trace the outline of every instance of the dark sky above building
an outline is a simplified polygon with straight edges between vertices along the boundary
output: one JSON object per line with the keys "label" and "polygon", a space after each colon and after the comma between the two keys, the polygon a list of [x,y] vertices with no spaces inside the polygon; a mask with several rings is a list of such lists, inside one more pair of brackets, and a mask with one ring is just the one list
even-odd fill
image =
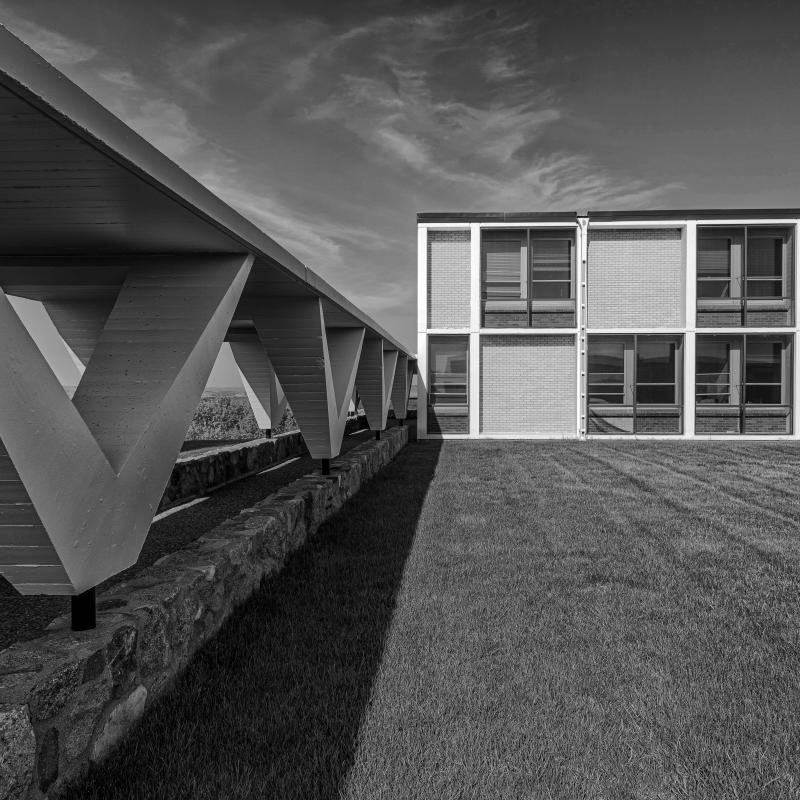
{"label": "dark sky above building", "polygon": [[636,0],[477,3],[363,2],[203,0],[0,0],[0,21],[198,179],[227,200],[402,339],[413,346],[416,309],[416,212],[440,210],[539,210],[605,208],[799,206],[800,167],[794,151],[800,138],[800,110],[795,83],[800,72],[800,4],[786,0],[680,2]]}

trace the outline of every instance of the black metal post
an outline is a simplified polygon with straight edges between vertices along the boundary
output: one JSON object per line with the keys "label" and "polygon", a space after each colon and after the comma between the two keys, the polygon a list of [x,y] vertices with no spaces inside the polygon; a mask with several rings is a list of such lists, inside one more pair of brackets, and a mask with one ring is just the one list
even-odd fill
{"label": "black metal post", "polygon": [[330,475],[330,459],[324,458],[321,461],[321,469],[322,475]]}
{"label": "black metal post", "polygon": [[267,427],[264,431],[265,438],[269,439],[272,438],[272,429]]}
{"label": "black metal post", "polygon": [[403,418],[399,418],[398,421],[398,426],[401,427],[404,425],[405,419]]}
{"label": "black metal post", "polygon": [[94,587],[71,597],[71,629],[74,631],[84,631],[96,628],[96,592]]}
{"label": "black metal post", "polygon": [[381,430],[376,430],[375,433],[375,438],[376,440],[380,440],[381,438]]}

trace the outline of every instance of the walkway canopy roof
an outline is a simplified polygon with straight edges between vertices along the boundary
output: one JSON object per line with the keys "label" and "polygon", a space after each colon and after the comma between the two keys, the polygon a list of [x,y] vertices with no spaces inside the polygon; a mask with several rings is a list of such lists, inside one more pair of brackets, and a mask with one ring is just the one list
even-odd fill
{"label": "walkway canopy roof", "polygon": [[366,327],[368,336],[384,338],[384,347],[407,353],[406,348],[366,314],[248,220],[208,190],[6,30],[0,26],[0,284],[7,293],[35,299],[61,298],[72,291],[82,296],[117,289],[126,273],[121,261],[138,254],[251,253],[256,259],[230,327],[229,337],[252,330],[251,311],[263,297],[321,297],[328,327]]}

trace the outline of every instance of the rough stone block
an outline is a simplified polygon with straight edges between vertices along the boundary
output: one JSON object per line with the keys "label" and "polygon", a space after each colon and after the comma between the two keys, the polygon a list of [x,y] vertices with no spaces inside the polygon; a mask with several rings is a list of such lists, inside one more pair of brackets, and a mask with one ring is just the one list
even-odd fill
{"label": "rough stone block", "polygon": [[144,686],[139,685],[123,700],[113,707],[105,723],[101,729],[94,742],[90,756],[91,762],[97,762],[106,756],[112,747],[116,745],[130,728],[144,713],[148,692]]}
{"label": "rough stone block", "polygon": [[33,729],[27,708],[21,705],[0,706],[0,797],[15,800],[25,797],[32,780],[36,754],[36,743]]}

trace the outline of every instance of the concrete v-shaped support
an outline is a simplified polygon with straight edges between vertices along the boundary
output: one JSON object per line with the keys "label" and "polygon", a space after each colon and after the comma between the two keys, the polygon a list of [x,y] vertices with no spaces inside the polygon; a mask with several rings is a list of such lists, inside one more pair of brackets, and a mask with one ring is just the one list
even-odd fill
{"label": "concrete v-shaped support", "polygon": [[311,456],[316,459],[331,459],[339,455],[365,332],[363,327],[326,329],[324,311],[320,298],[281,298],[260,301],[253,321],[261,341],[268,353]]}
{"label": "concrete v-shaped support", "polygon": [[95,347],[72,403],[2,291],[0,295],[0,485],[0,572],[23,594],[80,594],[135,562],[252,266],[252,256],[155,257],[130,269]]}
{"label": "concrete v-shaped support", "polygon": [[406,354],[399,354],[398,356],[391,396],[391,404],[397,419],[400,420],[407,418],[408,404],[408,400],[410,392],[413,375],[413,369]]}
{"label": "concrete v-shaped support", "polygon": [[356,383],[364,410],[371,430],[379,431],[385,429],[398,354],[398,350],[384,350],[382,338],[370,338],[364,342],[359,363]]}
{"label": "concrete v-shaped support", "polygon": [[84,367],[89,361],[117,298],[116,292],[111,294],[88,298],[79,298],[63,300],[44,300],[43,305],[63,340]]}
{"label": "concrete v-shaped support", "polygon": [[280,423],[287,405],[286,396],[278,380],[266,350],[258,338],[254,336],[251,340],[230,342],[230,346],[258,425],[262,431],[274,428]]}

